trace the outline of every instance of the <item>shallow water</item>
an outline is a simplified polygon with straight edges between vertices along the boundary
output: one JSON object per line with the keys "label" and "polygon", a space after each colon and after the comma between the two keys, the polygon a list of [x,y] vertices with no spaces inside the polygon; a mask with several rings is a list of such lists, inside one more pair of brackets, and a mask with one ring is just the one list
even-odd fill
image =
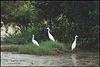
{"label": "shallow water", "polygon": [[35,55],[21,54],[17,54],[9,52],[1,52],[1,66],[98,66],[99,67],[99,54],[97,53],[84,52],[72,53],[66,53],[65,55],[51,56],[39,56]]}

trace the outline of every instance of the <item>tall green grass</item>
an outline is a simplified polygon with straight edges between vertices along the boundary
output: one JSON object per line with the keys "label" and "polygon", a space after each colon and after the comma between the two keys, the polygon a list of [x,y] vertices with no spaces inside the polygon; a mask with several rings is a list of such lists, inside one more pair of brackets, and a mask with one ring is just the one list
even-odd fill
{"label": "tall green grass", "polygon": [[41,41],[40,46],[36,46],[36,45],[29,43],[31,44],[22,45],[18,45],[14,47],[10,47],[3,50],[7,51],[5,50],[10,51],[14,51],[18,53],[29,54],[42,55],[53,55],[55,52],[55,55],[57,51],[55,49],[59,50],[61,53],[64,53],[66,48],[65,44],[59,42],[45,41],[46,42],[42,42]]}
{"label": "tall green grass", "polygon": [[38,55],[48,55],[53,54],[53,50],[55,49],[59,49],[57,50],[64,52],[65,50],[66,49],[64,44],[62,43],[49,41],[44,41],[46,42],[41,42],[39,47],[33,44],[31,44],[23,45],[19,46],[18,50],[19,48],[18,52],[21,53],[35,54]]}

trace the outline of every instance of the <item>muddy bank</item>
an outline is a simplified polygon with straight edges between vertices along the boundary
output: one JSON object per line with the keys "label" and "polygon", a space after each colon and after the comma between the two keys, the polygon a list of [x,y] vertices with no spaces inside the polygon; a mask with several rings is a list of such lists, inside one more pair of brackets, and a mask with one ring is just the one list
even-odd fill
{"label": "muddy bank", "polygon": [[99,54],[97,53],[86,53],[72,54],[68,54],[56,56],[39,56],[35,55],[21,54],[17,54],[9,52],[1,52],[1,66],[99,66]]}

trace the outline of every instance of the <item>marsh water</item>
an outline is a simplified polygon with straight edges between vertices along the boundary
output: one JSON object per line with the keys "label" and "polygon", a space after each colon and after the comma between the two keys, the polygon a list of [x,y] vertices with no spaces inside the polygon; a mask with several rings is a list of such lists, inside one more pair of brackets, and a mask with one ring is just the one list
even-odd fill
{"label": "marsh water", "polygon": [[1,66],[61,66],[59,67],[64,66],[98,66],[99,67],[99,53],[93,52],[85,52],[71,53],[67,53],[63,55],[49,56],[43,56],[33,55],[23,54],[19,54],[8,52],[1,52]]}

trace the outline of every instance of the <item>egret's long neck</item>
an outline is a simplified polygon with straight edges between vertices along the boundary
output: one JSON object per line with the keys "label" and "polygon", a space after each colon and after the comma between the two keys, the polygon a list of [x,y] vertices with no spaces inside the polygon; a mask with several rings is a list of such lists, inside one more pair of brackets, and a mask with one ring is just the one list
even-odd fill
{"label": "egret's long neck", "polygon": [[76,36],[75,39],[76,40],[77,40]]}
{"label": "egret's long neck", "polygon": [[34,35],[33,38],[31,39],[34,39]]}
{"label": "egret's long neck", "polygon": [[77,40],[76,36],[75,38],[75,42]]}
{"label": "egret's long neck", "polygon": [[50,34],[49,30],[48,29],[48,34]]}

